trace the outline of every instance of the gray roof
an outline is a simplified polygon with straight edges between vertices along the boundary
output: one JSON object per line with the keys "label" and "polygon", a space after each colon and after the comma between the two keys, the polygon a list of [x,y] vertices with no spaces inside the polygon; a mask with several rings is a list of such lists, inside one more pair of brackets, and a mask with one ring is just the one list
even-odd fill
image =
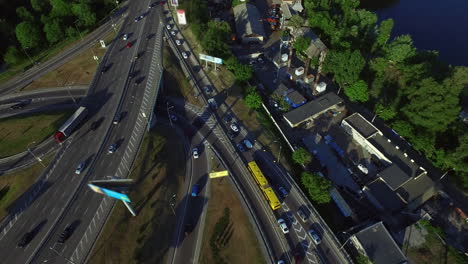
{"label": "gray roof", "polygon": [[348,124],[349,124],[365,138],[367,138],[372,135],[379,131],[378,129],[374,127],[371,123],[359,114],[355,113],[344,119]]}
{"label": "gray roof", "polygon": [[291,102],[295,104],[299,104],[305,102],[306,100],[307,99],[298,92],[299,91],[293,90],[287,94],[287,96]]}
{"label": "gray roof", "polygon": [[354,235],[364,249],[367,255],[372,263],[385,264],[398,264],[407,263],[407,259],[393,238],[385,227],[381,221],[358,232]]}
{"label": "gray roof", "polygon": [[233,7],[236,24],[236,28],[239,36],[244,37],[259,35],[265,37],[266,35],[264,31],[263,24],[261,21],[261,17],[257,8],[253,5],[244,3]]}
{"label": "gray roof", "polygon": [[274,93],[279,96],[283,97],[286,96],[289,89],[285,84],[282,83],[281,82],[275,90]]}
{"label": "gray roof", "polygon": [[326,111],[332,107],[344,101],[333,92],[330,92],[297,108],[289,112],[284,114],[283,117],[291,124],[296,125],[301,123],[310,118],[322,113]]}
{"label": "gray roof", "polygon": [[382,171],[377,174],[377,176],[382,178],[382,179],[393,191],[397,189],[405,183],[409,181],[411,179],[408,174],[407,174],[400,169],[396,164],[392,164],[392,165],[388,167]]}
{"label": "gray roof", "polygon": [[323,52],[327,50],[327,48],[323,42],[318,38],[312,30],[311,28],[307,27],[302,27],[292,30],[291,34],[294,38],[301,37],[305,37],[311,39],[311,42],[309,46],[305,52],[309,57],[315,57],[319,56],[321,52]]}
{"label": "gray roof", "polygon": [[367,187],[372,195],[380,204],[384,209],[390,212],[394,212],[402,209],[405,205],[404,201],[392,190],[391,190],[389,186],[379,178],[367,185]]}
{"label": "gray roof", "polygon": [[408,208],[411,210],[416,208],[422,205],[436,193],[436,189],[434,183],[427,174],[418,177],[409,181],[397,190],[398,195],[410,204],[412,208]]}

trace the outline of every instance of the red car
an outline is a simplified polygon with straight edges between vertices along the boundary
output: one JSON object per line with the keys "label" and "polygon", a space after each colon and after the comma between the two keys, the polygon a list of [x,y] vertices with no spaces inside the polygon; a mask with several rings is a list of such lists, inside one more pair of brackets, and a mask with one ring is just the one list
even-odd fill
{"label": "red car", "polygon": [[165,3],[165,1],[160,1],[159,3],[160,5],[164,5]]}
{"label": "red car", "polygon": [[131,42],[127,42],[126,47],[126,48],[130,48],[132,46]]}

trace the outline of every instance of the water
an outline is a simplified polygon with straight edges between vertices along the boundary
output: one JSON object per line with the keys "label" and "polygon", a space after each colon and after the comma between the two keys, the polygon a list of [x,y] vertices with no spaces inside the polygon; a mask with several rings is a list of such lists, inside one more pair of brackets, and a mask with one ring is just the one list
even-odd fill
{"label": "water", "polygon": [[410,34],[414,40],[414,44],[418,49],[437,50],[442,61],[454,65],[459,65],[468,66],[468,0],[405,0],[401,1],[397,0],[361,0],[361,6],[377,13],[380,20],[393,18],[395,23],[392,36],[396,36],[404,34]]}

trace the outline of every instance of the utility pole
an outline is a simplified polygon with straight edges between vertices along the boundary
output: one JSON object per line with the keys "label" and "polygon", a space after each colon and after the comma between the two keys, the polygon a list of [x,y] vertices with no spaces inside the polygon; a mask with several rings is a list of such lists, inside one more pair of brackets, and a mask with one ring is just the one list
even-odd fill
{"label": "utility pole", "polygon": [[174,107],[175,106],[170,106],[169,108],[169,102],[166,102],[166,106],[167,112],[171,127],[173,127],[172,119],[170,115],[170,111],[168,111]]}

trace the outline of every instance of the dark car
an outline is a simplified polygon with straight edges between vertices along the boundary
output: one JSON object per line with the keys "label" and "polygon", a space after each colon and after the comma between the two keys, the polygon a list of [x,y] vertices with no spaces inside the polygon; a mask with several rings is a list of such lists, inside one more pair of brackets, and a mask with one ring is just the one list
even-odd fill
{"label": "dark car", "polygon": [[239,143],[236,145],[238,149],[240,152],[244,152],[245,150],[242,144],[240,143]]}
{"label": "dark car", "polygon": [[20,240],[17,245],[19,248],[23,248],[28,244],[29,244],[34,237],[34,234],[31,232],[29,232],[24,235],[23,236]]}
{"label": "dark car", "polygon": [[230,130],[227,132],[227,134],[230,139],[234,139],[237,135],[234,131]]}
{"label": "dark car", "polygon": [[210,94],[213,92],[213,88],[209,85],[205,86],[204,85],[203,91],[204,89],[205,93]]}
{"label": "dark car", "polygon": [[232,120],[232,116],[228,113],[227,113],[223,115],[223,119],[225,123],[230,123]]}
{"label": "dark car", "polygon": [[58,243],[63,244],[72,234],[75,228],[73,227],[75,226],[70,225],[61,233],[57,242]]}
{"label": "dark car", "polygon": [[10,107],[11,110],[21,109],[27,105],[32,101],[30,100],[26,100],[22,101]]}

